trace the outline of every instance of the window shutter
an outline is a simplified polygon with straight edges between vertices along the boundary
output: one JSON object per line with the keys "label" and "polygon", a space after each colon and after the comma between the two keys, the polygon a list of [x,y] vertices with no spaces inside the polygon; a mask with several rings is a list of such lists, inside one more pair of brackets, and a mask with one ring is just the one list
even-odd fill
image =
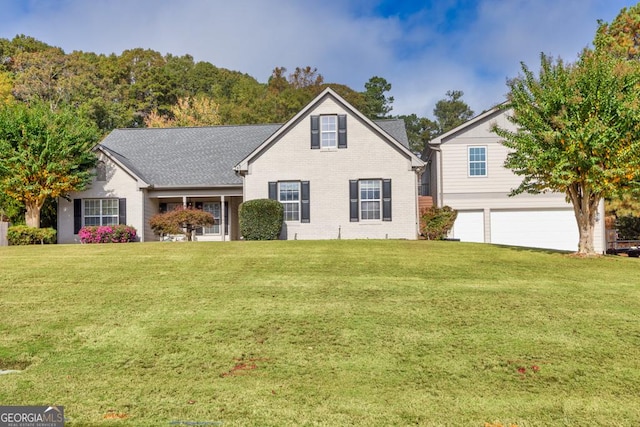
{"label": "window shutter", "polygon": [[126,199],[124,198],[120,198],[119,201],[119,224],[124,224],[125,226],[127,221],[126,212]]}
{"label": "window shutter", "polygon": [[338,148],[347,148],[347,115],[338,115]]}
{"label": "window shutter", "polygon": [[310,205],[309,201],[310,191],[310,185],[309,181],[301,181],[301,223],[310,223]]}
{"label": "window shutter", "polygon": [[277,182],[269,182],[268,185],[268,198],[274,200],[278,200],[277,193]]}
{"label": "window shutter", "polygon": [[78,233],[82,227],[82,199],[75,199],[73,200],[74,212],[74,234],[78,234]]}
{"label": "window shutter", "polygon": [[384,179],[382,187],[382,221],[392,221],[392,204],[391,193],[392,195],[391,179]]}
{"label": "window shutter", "polygon": [[320,147],[320,139],[319,120],[319,116],[315,115],[316,116],[311,116],[311,149],[319,149]]}
{"label": "window shutter", "polygon": [[166,213],[167,211],[167,203],[159,203],[159,212],[162,213]]}
{"label": "window shutter", "polygon": [[358,180],[349,180],[350,204],[350,222],[359,222],[358,195]]}

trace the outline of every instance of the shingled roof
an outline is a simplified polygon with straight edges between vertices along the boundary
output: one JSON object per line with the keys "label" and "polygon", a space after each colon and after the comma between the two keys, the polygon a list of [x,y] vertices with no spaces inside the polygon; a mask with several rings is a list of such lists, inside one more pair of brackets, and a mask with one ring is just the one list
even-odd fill
{"label": "shingled roof", "polygon": [[[219,126],[209,127],[123,129],[113,130],[98,146],[118,161],[144,181],[157,188],[166,187],[204,187],[232,185],[242,185],[242,179],[236,175],[233,169],[236,164],[248,155],[282,126],[280,123],[259,125]],[[383,120],[374,122],[403,145],[409,147],[404,121],[397,119]]]}

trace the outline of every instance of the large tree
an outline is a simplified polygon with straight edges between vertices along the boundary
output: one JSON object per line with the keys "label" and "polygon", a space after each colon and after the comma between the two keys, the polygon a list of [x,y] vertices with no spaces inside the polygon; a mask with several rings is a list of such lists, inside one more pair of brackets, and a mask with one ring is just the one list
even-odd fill
{"label": "large tree", "polygon": [[524,179],[512,194],[526,193],[563,192],[573,207],[579,231],[578,254],[594,254],[594,231],[598,207],[602,199],[620,191],[636,185],[640,174],[640,74],[637,63],[621,60],[606,53],[585,50],[575,65],[541,55],[541,69],[537,76],[522,63],[522,75],[507,82],[510,92],[503,108],[512,112],[508,115],[517,130],[494,127],[495,132],[504,139],[504,145],[512,150],[504,164]]}
{"label": "large tree", "polygon": [[26,210],[25,221],[28,226],[40,227],[40,212],[46,200],[63,196],[72,191],[83,190],[90,181],[96,158],[91,149],[98,139],[98,133],[93,124],[79,116],[76,110],[69,108],[61,108],[55,111],[42,101],[29,104],[14,102],[0,106],[0,192],[24,204]]}

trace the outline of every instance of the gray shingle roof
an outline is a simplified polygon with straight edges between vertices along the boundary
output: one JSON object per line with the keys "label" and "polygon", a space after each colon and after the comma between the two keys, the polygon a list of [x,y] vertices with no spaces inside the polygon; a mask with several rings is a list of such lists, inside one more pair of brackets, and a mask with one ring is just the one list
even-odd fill
{"label": "gray shingle roof", "polygon": [[[233,167],[243,159],[283,125],[279,124],[176,128],[117,129],[111,132],[99,145],[144,181],[157,187],[241,185],[243,180],[234,173]],[[406,147],[408,143],[404,122],[398,119],[375,121],[379,126]]]}

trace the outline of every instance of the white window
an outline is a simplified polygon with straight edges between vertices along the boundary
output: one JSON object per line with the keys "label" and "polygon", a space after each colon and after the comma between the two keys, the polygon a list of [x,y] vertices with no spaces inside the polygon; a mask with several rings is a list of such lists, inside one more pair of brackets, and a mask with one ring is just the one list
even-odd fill
{"label": "white window", "polygon": [[300,182],[278,182],[278,201],[284,206],[284,221],[300,221]]}
{"label": "white window", "polygon": [[117,225],[119,222],[119,199],[84,199],[84,226],[96,226]]}
{"label": "white window", "polygon": [[381,180],[360,180],[359,183],[360,207],[360,219],[365,220],[380,220],[381,216]]}
{"label": "white window", "polygon": [[324,116],[320,116],[321,126],[321,148],[335,148],[337,145],[337,116],[333,115],[328,115]]}
{"label": "white window", "polygon": [[486,147],[482,146],[473,146],[468,148],[468,175],[471,177],[481,177],[487,176],[487,162]]}
{"label": "white window", "polygon": [[221,213],[220,202],[203,202],[203,211],[211,214],[214,218],[214,225],[209,227],[204,227],[204,234],[220,234],[220,217]]}

